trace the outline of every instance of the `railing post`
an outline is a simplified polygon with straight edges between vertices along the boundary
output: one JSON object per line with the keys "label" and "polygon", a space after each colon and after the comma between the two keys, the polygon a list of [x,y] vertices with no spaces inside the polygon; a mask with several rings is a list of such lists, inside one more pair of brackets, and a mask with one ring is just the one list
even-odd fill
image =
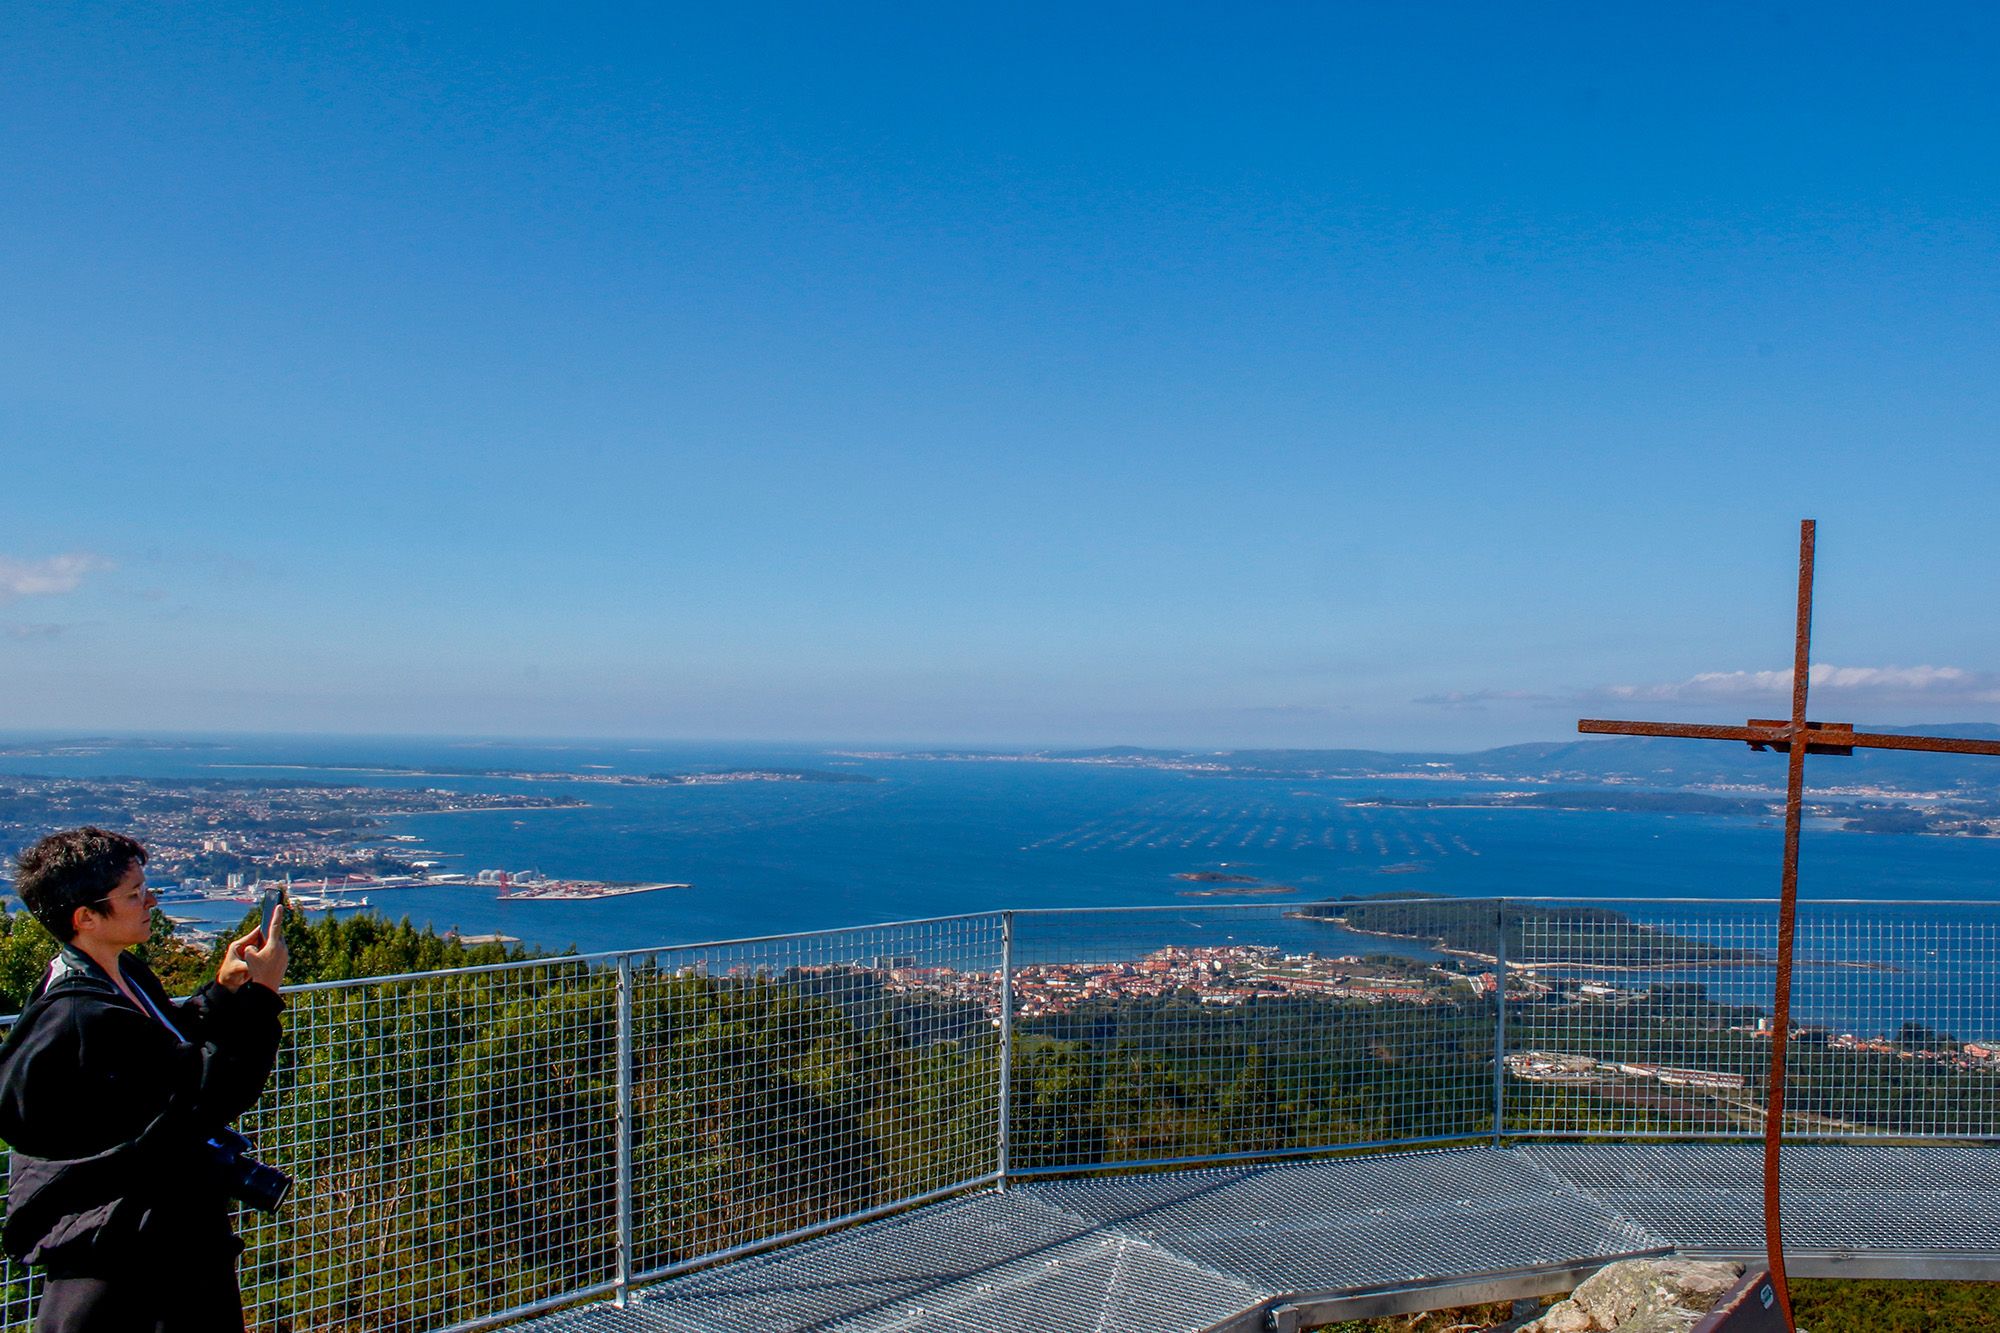
{"label": "railing post", "polygon": [[630,955],[620,955],[617,966],[616,1003],[616,1172],[616,1280],[615,1305],[623,1309],[628,1303],[633,1267],[632,1243],[633,1217],[632,1163],[634,1130],[633,1117],[632,966]]}
{"label": "railing post", "polygon": [[1495,1047],[1492,1096],[1493,1142],[1496,1148],[1501,1146],[1504,1130],[1506,1030],[1506,993],[1508,960],[1505,899],[1496,899]]}
{"label": "railing post", "polygon": [[1002,912],[1001,961],[999,994],[1000,1018],[998,1073],[997,1142],[997,1188],[1004,1193],[1007,1187],[1011,1153],[1010,1143],[1014,1013],[1013,974],[1014,911]]}

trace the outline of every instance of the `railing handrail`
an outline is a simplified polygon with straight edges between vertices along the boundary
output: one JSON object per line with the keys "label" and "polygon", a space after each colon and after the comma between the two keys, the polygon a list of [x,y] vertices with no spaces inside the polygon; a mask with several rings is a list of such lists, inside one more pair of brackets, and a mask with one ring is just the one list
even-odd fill
{"label": "railing handrail", "polygon": [[[1438,894],[1403,897],[1359,897],[1350,893],[1335,897],[1316,897],[1278,902],[1217,902],[1181,904],[1084,905],[1014,909],[1020,915],[1063,915],[1120,913],[1250,911],[1277,912],[1287,908],[1353,903],[1376,907],[1403,904],[1445,905],[1496,902],[1512,903],[1626,906],[1658,903],[1719,904],[1774,907],[1780,902],[1778,898],[1718,896],[1618,896],[1487,894],[1449,895]],[[2000,911],[2000,899],[1802,898],[1800,907],[1830,906],[1913,907],[1948,906],[1986,907]]]}

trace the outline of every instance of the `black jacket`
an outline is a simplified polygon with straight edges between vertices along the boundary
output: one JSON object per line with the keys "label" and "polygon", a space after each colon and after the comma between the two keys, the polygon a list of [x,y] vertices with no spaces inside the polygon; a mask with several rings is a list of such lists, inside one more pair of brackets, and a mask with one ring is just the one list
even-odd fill
{"label": "black jacket", "polygon": [[10,1255],[62,1275],[115,1274],[140,1259],[149,1265],[237,1252],[229,1221],[231,1206],[204,1141],[255,1103],[276,1059],[281,999],[257,982],[230,991],[212,982],[184,1003],[174,1003],[145,965],[129,955],[122,959],[125,980],[173,1023],[177,1033],[126,998],[98,966],[75,948],[62,950],[0,1049],[0,1136],[13,1150],[3,1242]]}

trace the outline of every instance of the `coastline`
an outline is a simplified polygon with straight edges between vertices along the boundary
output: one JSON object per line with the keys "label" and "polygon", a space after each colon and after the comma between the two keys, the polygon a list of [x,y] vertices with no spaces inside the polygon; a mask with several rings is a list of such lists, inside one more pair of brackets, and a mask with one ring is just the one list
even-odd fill
{"label": "coastline", "polygon": [[387,819],[417,816],[478,814],[508,812],[538,812],[571,811],[592,808],[591,803],[584,801],[576,801],[557,805],[496,805],[476,807],[452,807],[432,809],[401,810],[375,813],[375,817]]}
{"label": "coastline", "polygon": [[[1510,959],[1507,964],[1510,970],[1526,973],[1552,969],[1568,971],[1645,974],[1669,971],[1774,967],[1776,961],[1770,957],[1702,960],[1665,960],[1643,964],[1621,964],[1574,961],[1544,961],[1524,962]],[[1495,967],[1501,965],[1497,955],[1445,945],[1434,938],[1360,928],[1345,923],[1342,919],[1289,914],[1295,919],[1333,924],[1352,934],[1395,940],[1422,946],[1443,954]],[[1889,964],[1837,959],[1795,959],[1795,967],[1827,968],[1888,973],[1902,971]]]}

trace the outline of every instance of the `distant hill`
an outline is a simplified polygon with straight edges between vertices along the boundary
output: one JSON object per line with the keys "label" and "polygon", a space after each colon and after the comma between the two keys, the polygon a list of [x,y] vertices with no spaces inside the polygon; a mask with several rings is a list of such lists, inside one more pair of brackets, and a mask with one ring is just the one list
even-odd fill
{"label": "distant hill", "polygon": [[[1622,780],[1674,785],[1718,783],[1779,785],[1784,781],[1786,757],[1774,752],[1755,752],[1745,745],[1713,741],[1628,737],[1594,738],[1523,744],[1470,753],[1389,753],[1358,751],[1241,751],[1215,756],[1233,765],[1280,773],[1324,772],[1362,775],[1418,770],[1457,775],[1544,780]],[[1809,781],[1821,785],[1872,785],[1930,790],[2000,791],[2000,757],[1958,756],[1860,749],[1851,757],[1818,757],[1808,766]],[[1986,740],[2000,739],[2000,726],[1974,722],[1909,728],[1863,725],[1857,729],[1906,734],[1934,734]]]}
{"label": "distant hill", "polygon": [[[1040,751],[1038,757],[1057,761],[1123,763],[1152,767],[1201,764],[1249,773],[1304,777],[1362,777],[1413,773],[1523,781],[1632,782],[1663,786],[1726,784],[1781,786],[1787,761],[1778,752],[1756,752],[1736,743],[1655,738],[1594,737],[1506,746],[1475,752],[1397,752],[1355,749],[1255,749],[1199,752],[1132,747]],[[1861,749],[1853,757],[1815,757],[1809,766],[1809,783],[1818,786],[1864,785],[1903,789],[2000,793],[2000,757],[1959,756]],[[2000,740],[2000,725],[1985,723],[1944,723],[1914,727],[1895,727],[1857,723],[1858,730]]]}

